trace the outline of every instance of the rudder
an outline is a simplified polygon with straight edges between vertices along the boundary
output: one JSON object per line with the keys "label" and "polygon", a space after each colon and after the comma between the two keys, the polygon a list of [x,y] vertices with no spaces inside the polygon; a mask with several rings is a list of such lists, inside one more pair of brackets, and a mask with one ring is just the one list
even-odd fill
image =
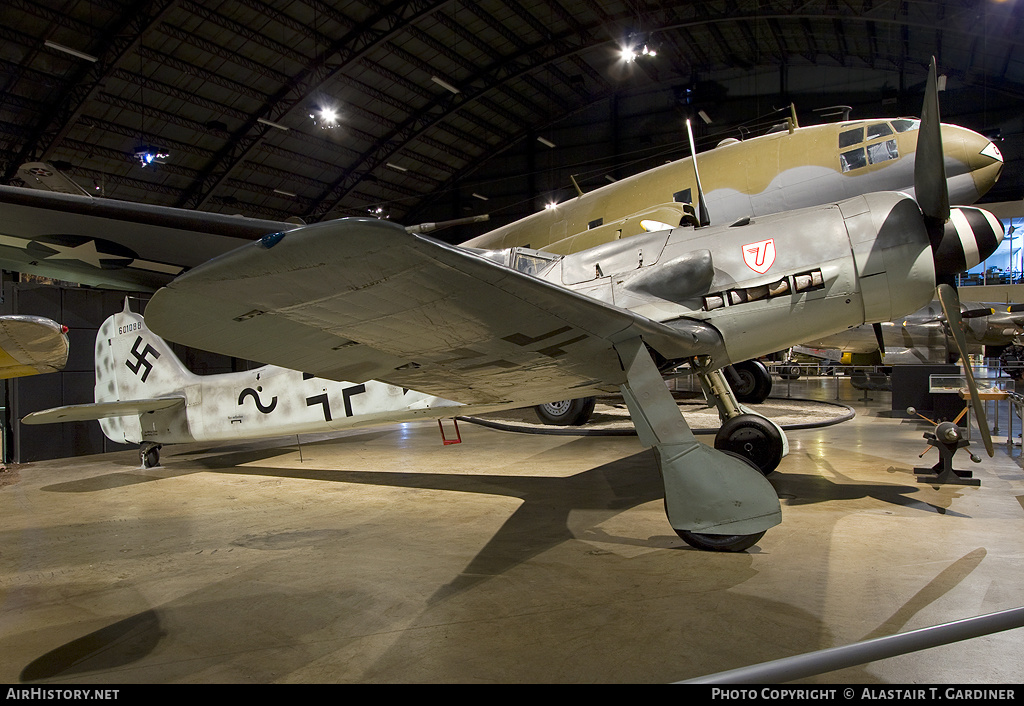
{"label": "rudder", "polygon": [[[143,316],[131,311],[126,298],[124,309],[105,320],[98,331],[95,343],[95,402],[109,402],[155,398],[183,388],[194,381],[195,376],[183,365],[165,341],[147,328]],[[114,440],[139,438],[139,419],[130,417],[114,417],[100,420],[102,430],[107,437]]]}

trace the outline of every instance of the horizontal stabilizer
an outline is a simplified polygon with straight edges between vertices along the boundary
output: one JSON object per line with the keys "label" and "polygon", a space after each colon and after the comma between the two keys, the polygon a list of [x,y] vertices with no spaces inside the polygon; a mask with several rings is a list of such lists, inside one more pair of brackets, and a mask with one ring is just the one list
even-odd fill
{"label": "horizontal stabilizer", "polygon": [[137,415],[166,409],[179,405],[183,407],[186,401],[183,395],[157,398],[93,403],[62,406],[32,413],[22,418],[22,423],[30,425],[96,420],[114,417]]}

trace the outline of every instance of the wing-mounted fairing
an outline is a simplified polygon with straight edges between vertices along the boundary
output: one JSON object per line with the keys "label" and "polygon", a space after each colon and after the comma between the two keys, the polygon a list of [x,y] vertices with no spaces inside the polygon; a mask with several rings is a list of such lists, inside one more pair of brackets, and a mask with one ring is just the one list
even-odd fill
{"label": "wing-mounted fairing", "polygon": [[69,351],[69,344],[66,327],[47,318],[28,315],[0,315],[0,379],[19,377],[58,371],[65,367]]}

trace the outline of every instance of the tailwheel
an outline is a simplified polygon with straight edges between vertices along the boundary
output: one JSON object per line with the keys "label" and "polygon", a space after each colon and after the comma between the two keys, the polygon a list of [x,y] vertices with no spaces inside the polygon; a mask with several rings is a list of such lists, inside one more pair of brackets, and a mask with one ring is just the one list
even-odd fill
{"label": "tailwheel", "polygon": [[738,552],[746,550],[757,543],[763,536],[765,532],[748,535],[717,535],[691,532],[677,529],[676,534],[692,547],[707,551]]}
{"label": "tailwheel", "polygon": [[775,470],[783,458],[784,442],[779,430],[765,418],[754,414],[742,414],[724,421],[715,438],[714,449],[733,452],[751,462],[763,475],[767,475]]}
{"label": "tailwheel", "polygon": [[152,468],[159,465],[159,455],[160,445],[149,442],[144,442],[140,448],[140,460],[144,468]]}

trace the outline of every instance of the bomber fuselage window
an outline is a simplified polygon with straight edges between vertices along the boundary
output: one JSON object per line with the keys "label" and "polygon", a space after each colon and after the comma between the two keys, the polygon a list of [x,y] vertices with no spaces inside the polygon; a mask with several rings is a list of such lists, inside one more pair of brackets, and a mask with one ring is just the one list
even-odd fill
{"label": "bomber fuselage window", "polygon": [[598,218],[589,222],[588,225],[588,229],[592,229],[601,226],[603,223],[603,216],[602,218]]}
{"label": "bomber fuselage window", "polygon": [[839,147],[840,149],[860,143],[864,141],[864,134],[862,126],[857,128],[841,132],[839,135]]}
{"label": "bomber fuselage window", "polygon": [[687,189],[673,193],[673,198],[674,202],[679,203],[692,203],[691,189],[687,188]]}

